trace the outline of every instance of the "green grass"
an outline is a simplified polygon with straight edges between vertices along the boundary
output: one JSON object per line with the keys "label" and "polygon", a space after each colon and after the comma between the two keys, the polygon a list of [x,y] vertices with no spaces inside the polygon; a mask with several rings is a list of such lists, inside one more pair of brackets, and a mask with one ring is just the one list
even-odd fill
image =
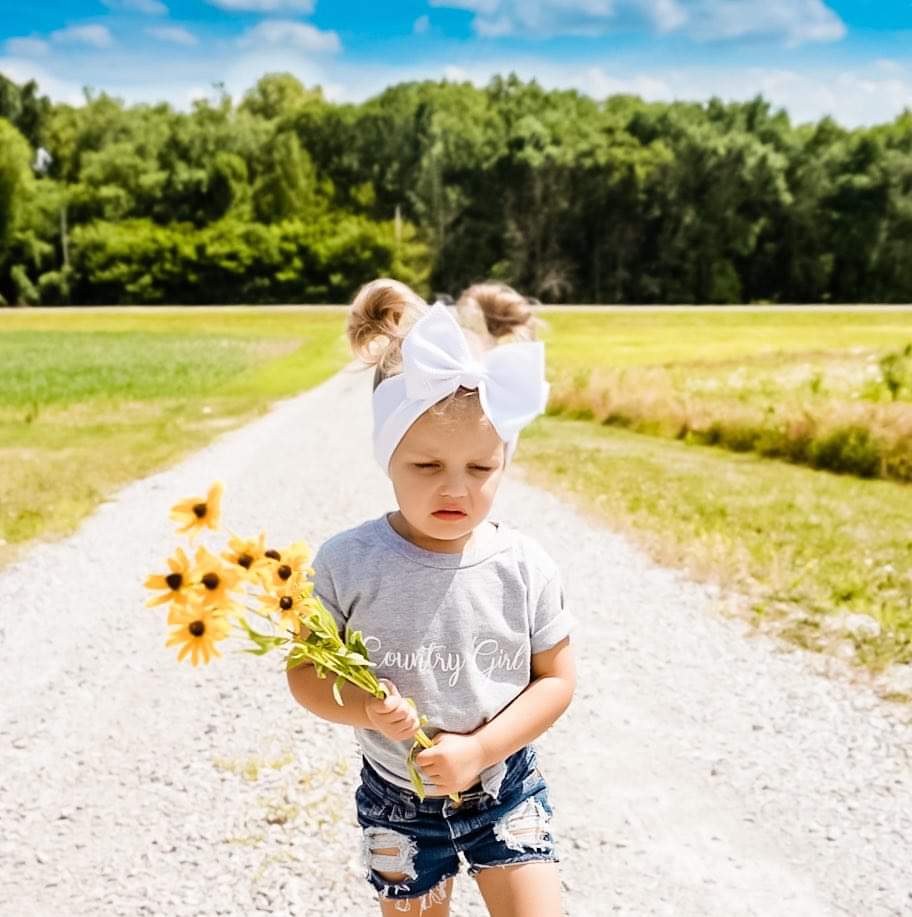
{"label": "green grass", "polygon": [[0,314],[0,565],[15,557],[20,546],[35,537],[66,535],[114,489],[175,461],[207,444],[213,437],[264,412],[274,399],[290,396],[320,382],[349,362],[342,311],[253,310],[217,312],[163,309],[148,313],[116,312],[21,312]]}
{"label": "green grass", "polygon": [[256,341],[199,334],[182,334],[171,332],[45,330],[41,331],[10,331],[0,335],[0,407],[64,405],[99,399],[158,400],[182,396],[198,397],[224,385],[262,360],[264,354]]}
{"label": "green grass", "polygon": [[683,568],[694,577],[734,587],[750,598],[756,619],[811,648],[824,649],[840,637],[826,626],[834,613],[866,613],[880,622],[883,634],[876,640],[855,641],[859,660],[876,670],[891,662],[912,662],[912,533],[912,488],[892,482],[863,480],[638,434],[584,422],[545,416],[524,431],[516,459],[533,481],[556,490],[602,521],[630,535],[659,562]]}
{"label": "green grass", "polygon": [[756,311],[723,312],[709,309],[682,309],[672,312],[633,308],[623,311],[589,312],[567,312],[552,308],[539,312],[551,327],[541,335],[547,343],[548,366],[556,371],[642,366],[658,366],[699,361],[716,362],[773,353],[845,350],[857,347],[890,350],[900,342],[912,339],[912,312],[858,312],[766,311],[760,306]]}
{"label": "green grass", "polygon": [[690,309],[680,312],[545,313],[552,327],[546,336],[552,389],[551,410],[573,418],[590,419],[647,434],[670,437],[863,476],[912,481],[912,343],[912,312],[711,312]]}

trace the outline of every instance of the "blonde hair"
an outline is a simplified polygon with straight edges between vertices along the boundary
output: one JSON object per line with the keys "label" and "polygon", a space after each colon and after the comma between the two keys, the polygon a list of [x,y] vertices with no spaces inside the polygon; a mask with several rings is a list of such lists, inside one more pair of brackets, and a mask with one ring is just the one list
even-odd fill
{"label": "blonde hair", "polygon": [[[385,379],[402,371],[401,347],[408,330],[430,309],[429,305],[405,283],[389,278],[379,278],[362,286],[349,307],[346,330],[352,353],[368,366],[375,367],[374,389]],[[548,326],[545,322],[533,315],[531,302],[505,283],[485,282],[472,285],[461,294],[455,306],[457,320],[474,350],[480,353],[506,341],[507,336],[515,340],[535,340],[538,329]]]}
{"label": "blonde hair", "polygon": [[534,341],[539,330],[548,325],[533,314],[531,302],[506,283],[491,281],[473,284],[461,294],[456,304],[460,314],[462,324],[473,329],[483,330],[491,340],[502,344],[501,339],[508,335],[515,341]]}
{"label": "blonde hair", "polygon": [[[389,278],[379,278],[362,286],[351,303],[347,319],[347,334],[352,352],[366,364],[365,368],[375,367],[373,389],[385,379],[402,372],[401,346],[409,330],[431,307],[405,283]],[[464,291],[455,305],[457,320],[476,355],[497,345],[506,334],[517,340],[534,340],[537,329],[547,324],[532,315],[530,302],[506,284],[490,282],[475,284]],[[481,412],[477,389],[460,388],[429,409],[436,415],[454,419],[470,406],[489,424],[488,420]]]}

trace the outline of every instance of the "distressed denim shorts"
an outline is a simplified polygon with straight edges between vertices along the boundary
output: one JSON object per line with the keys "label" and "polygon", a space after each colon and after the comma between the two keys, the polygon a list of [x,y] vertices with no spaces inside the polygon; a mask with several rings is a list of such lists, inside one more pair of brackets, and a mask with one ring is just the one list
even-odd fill
{"label": "distressed denim shorts", "polygon": [[[423,802],[413,791],[388,783],[362,755],[361,783],[355,793],[358,824],[362,827],[362,855],[365,877],[383,898],[423,898],[422,907],[445,900],[444,880],[460,872],[460,853],[467,860],[469,876],[475,877],[481,869],[532,861],[560,861],[550,829],[551,809],[546,782],[538,767],[535,748],[528,744],[506,759],[506,770],[496,799],[482,789],[480,781],[460,794],[463,803],[457,807],[448,796],[426,796]],[[378,875],[379,871],[403,877],[394,880]]]}

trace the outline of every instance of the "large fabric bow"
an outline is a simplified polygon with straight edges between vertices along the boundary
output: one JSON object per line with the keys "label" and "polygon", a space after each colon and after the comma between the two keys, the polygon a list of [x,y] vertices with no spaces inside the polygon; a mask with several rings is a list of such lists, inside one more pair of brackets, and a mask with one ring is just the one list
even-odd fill
{"label": "large fabric bow", "polygon": [[373,391],[375,457],[385,473],[389,474],[389,460],[399,442],[414,422],[430,407],[461,386],[478,390],[481,407],[500,437],[507,445],[507,462],[515,450],[520,430],[545,410],[550,387],[544,376],[544,345],[541,341],[512,343],[496,346],[479,358],[474,357],[460,326],[444,304],[436,303],[407,333],[402,345],[402,372],[385,380]]}

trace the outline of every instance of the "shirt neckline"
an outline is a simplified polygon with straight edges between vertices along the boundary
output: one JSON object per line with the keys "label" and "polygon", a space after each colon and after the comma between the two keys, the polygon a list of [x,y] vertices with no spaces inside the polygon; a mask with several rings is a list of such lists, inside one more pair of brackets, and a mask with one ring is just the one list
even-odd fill
{"label": "shirt neckline", "polygon": [[461,569],[475,565],[502,551],[506,546],[505,526],[502,522],[490,520],[495,528],[482,542],[458,553],[448,553],[431,551],[416,545],[398,533],[392,526],[389,520],[390,512],[386,512],[374,521],[377,534],[382,541],[402,555],[422,565],[446,569]]}

